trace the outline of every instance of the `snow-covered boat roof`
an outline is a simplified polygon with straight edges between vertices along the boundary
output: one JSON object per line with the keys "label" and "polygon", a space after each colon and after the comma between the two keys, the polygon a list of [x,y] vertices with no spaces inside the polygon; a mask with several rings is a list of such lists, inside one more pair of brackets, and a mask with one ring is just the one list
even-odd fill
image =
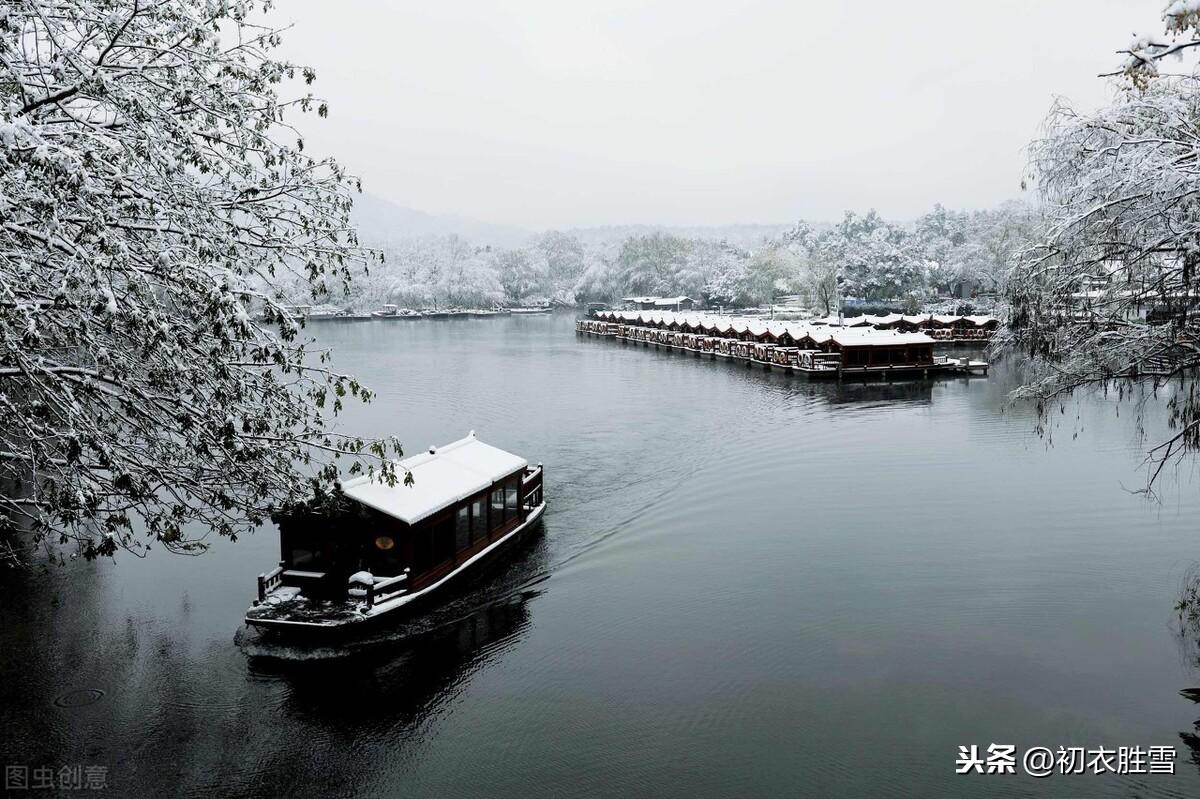
{"label": "snow-covered boat roof", "polygon": [[[480,441],[472,431],[467,437],[397,462],[401,477],[393,487],[375,477],[364,476],[342,483],[342,490],[345,496],[409,524],[413,524],[470,496],[491,486],[494,482],[527,466],[526,459]],[[407,471],[413,474],[413,485],[405,486],[401,474]]]}
{"label": "snow-covered boat roof", "polygon": [[602,311],[596,314],[596,318],[668,326],[674,323],[704,330],[731,331],[740,334],[748,331],[757,336],[767,331],[779,336],[785,331],[795,337],[818,330],[876,330],[875,325],[892,325],[902,320],[907,323],[917,325],[933,321],[944,325],[964,322],[977,327],[1000,322],[996,317],[984,315],[963,316],[926,314],[912,315],[889,314],[876,316],[864,315],[840,318],[835,315],[800,322],[720,315],[691,311],[678,313],[667,310]]}
{"label": "snow-covered boat roof", "polygon": [[832,340],[840,346],[902,346],[916,344],[933,344],[935,340],[923,333],[892,333],[885,331],[873,331],[869,333],[862,333],[847,331],[833,333]]}

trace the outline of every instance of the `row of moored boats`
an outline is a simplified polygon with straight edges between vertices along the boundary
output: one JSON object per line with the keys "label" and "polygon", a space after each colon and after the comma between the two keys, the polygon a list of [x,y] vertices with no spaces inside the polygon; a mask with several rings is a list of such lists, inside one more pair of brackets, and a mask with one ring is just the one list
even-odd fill
{"label": "row of moored boats", "polygon": [[359,313],[331,305],[299,305],[282,307],[290,315],[312,321],[355,321],[388,320],[455,319],[487,318],[514,315],[544,315],[553,313],[553,307],[547,304],[534,306],[510,307],[497,306],[489,309],[454,308],[428,308],[418,309],[406,308],[391,304],[385,304],[375,311],[364,313]]}
{"label": "row of moored boats", "polygon": [[[906,373],[927,376],[940,373],[986,374],[988,365],[985,361],[935,354],[934,346],[954,341],[985,342],[999,324],[993,317],[935,317],[931,315],[899,317],[890,328],[867,324],[829,324],[825,322],[790,322],[690,313],[647,311],[603,311],[576,323],[577,333],[618,339],[623,342],[688,351],[715,359],[723,358],[783,371],[821,377],[864,375],[886,376]],[[931,336],[933,330],[949,330],[951,335]],[[919,323],[939,325],[921,329]]]}

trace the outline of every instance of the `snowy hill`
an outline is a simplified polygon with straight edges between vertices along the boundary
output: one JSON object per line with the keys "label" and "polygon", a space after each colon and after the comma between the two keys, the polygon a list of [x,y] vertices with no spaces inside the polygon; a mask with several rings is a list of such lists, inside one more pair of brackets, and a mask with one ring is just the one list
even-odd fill
{"label": "snowy hill", "polygon": [[[432,214],[413,209],[369,193],[356,196],[353,214],[363,243],[369,246],[385,247],[406,240],[455,234],[477,246],[489,245],[507,249],[524,247],[534,242],[544,231],[535,231],[512,225],[493,223],[454,214]],[[790,229],[792,224],[737,224],[709,226],[638,225],[634,224],[575,228],[566,231],[586,246],[598,246],[620,242],[630,237],[660,232],[686,238],[715,241],[723,240],[740,247],[752,249]]]}
{"label": "snowy hill", "polygon": [[725,241],[733,245],[747,249],[753,249],[791,229],[793,224],[730,224],[713,226],[626,225],[578,228],[567,231],[586,245],[597,245],[613,242],[619,242],[634,236],[645,236],[658,232],[685,238],[709,241]]}
{"label": "snowy hill", "polygon": [[519,227],[492,223],[455,215],[435,215],[409,208],[372,194],[365,192],[355,197],[353,217],[358,227],[361,241],[368,246],[383,246],[407,239],[456,234],[476,245],[491,245],[501,247],[518,247],[527,243],[535,234]]}

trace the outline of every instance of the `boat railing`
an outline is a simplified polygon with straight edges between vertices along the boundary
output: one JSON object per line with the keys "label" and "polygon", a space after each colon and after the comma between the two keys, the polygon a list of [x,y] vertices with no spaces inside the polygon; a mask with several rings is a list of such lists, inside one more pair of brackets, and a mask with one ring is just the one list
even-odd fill
{"label": "boat railing", "polygon": [[403,573],[397,576],[365,582],[352,578],[347,592],[350,597],[365,599],[367,606],[372,607],[378,602],[392,597],[397,594],[406,592],[409,569],[406,568]]}
{"label": "boat railing", "polygon": [[410,570],[406,569],[403,573],[394,577],[376,581],[365,586],[365,599],[368,607],[373,607],[377,602],[382,601],[407,590],[407,581]]}
{"label": "boat railing", "polygon": [[284,570],[282,563],[271,571],[267,573],[258,575],[257,581],[258,595],[259,602],[265,601],[266,595],[275,588],[282,584],[282,577]]}
{"label": "boat railing", "polygon": [[540,463],[535,467],[527,467],[522,482],[523,505],[534,508],[543,503],[543,468]]}

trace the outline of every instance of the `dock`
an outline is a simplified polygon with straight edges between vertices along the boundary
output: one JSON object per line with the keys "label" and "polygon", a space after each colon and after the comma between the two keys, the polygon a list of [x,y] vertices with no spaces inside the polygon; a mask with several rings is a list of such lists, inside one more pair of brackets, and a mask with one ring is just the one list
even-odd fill
{"label": "dock", "polygon": [[821,379],[923,377],[942,375],[987,376],[987,361],[934,354],[934,346],[946,342],[945,336],[936,338],[923,331],[906,331],[865,326],[848,327],[716,316],[695,313],[602,311],[589,318],[576,321],[576,334],[611,339],[627,344],[683,351],[712,359],[725,359],[760,368]]}

